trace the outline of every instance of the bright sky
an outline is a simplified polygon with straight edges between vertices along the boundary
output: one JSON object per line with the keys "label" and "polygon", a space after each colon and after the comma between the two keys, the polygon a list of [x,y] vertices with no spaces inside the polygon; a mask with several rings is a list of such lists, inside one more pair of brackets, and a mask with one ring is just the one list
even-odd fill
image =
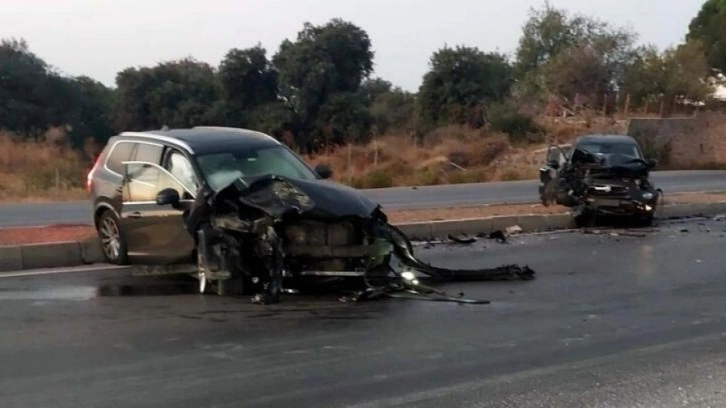
{"label": "bright sky", "polygon": [[[126,67],[153,65],[160,61],[190,56],[217,66],[229,48],[247,48],[260,42],[272,56],[284,38],[294,38],[304,21],[321,24],[336,16],[361,26],[371,37],[375,54],[375,74],[409,90],[417,90],[432,52],[444,45],[466,44],[487,51],[499,51],[513,54],[529,9],[544,5],[544,0],[211,0],[0,0],[0,37],[24,37],[34,52],[61,71],[70,75],[88,75],[108,85],[114,85],[116,73]],[[618,25],[630,26],[638,32],[642,43],[651,43],[661,48],[683,41],[688,25],[705,0],[549,0],[553,6],[596,16]]]}

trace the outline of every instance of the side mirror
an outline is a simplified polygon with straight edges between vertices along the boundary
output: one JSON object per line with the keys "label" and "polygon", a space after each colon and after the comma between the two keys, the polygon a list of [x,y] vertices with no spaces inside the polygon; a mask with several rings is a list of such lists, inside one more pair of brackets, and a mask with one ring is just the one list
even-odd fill
{"label": "side mirror", "polygon": [[179,192],[175,189],[171,188],[167,188],[159,192],[156,197],[156,204],[161,206],[162,205],[169,205],[175,206],[179,203],[180,199]]}
{"label": "side mirror", "polygon": [[651,159],[647,159],[647,166],[649,169],[653,169],[654,168],[658,165],[658,161],[656,159],[650,158]]}
{"label": "side mirror", "polygon": [[323,179],[327,179],[331,177],[333,173],[332,169],[328,165],[324,164],[320,164],[315,167],[315,172]]}

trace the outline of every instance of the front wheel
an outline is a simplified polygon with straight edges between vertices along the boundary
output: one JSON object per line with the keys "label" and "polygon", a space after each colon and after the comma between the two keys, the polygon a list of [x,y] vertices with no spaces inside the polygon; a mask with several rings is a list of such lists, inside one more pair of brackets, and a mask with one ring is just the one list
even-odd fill
{"label": "front wheel", "polygon": [[124,235],[120,227],[119,219],[112,212],[107,210],[102,213],[97,222],[97,232],[100,240],[101,248],[104,254],[105,259],[110,263],[117,265],[126,265],[128,262],[128,256],[127,247]]}

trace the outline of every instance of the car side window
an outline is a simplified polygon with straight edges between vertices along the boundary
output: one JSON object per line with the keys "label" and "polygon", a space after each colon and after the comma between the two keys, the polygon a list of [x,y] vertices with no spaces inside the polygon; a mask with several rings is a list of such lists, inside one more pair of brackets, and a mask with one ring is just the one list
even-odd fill
{"label": "car side window", "polygon": [[188,159],[181,153],[173,151],[169,157],[167,168],[171,174],[175,177],[189,190],[196,193],[199,188],[199,182],[192,166]]}
{"label": "car side window", "polygon": [[182,199],[191,199],[189,192],[172,176],[159,167],[146,163],[131,163],[127,165],[127,174],[126,187],[124,191],[124,202],[155,202],[157,194],[161,191],[168,188],[172,188],[178,191],[179,195]]}
{"label": "car side window", "polygon": [[118,174],[123,175],[124,173],[124,166],[123,162],[129,161],[134,147],[136,143],[125,141],[120,141],[113,146],[106,163],[106,167],[110,170]]}
{"label": "car side window", "polygon": [[136,150],[134,161],[144,162],[156,164],[160,164],[163,146],[155,144],[143,143],[139,143]]}

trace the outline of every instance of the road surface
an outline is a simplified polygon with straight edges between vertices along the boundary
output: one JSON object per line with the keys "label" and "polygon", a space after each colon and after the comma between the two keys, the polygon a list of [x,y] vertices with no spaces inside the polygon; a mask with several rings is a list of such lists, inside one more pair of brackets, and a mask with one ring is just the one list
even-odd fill
{"label": "road surface", "polygon": [[252,306],[244,299],[194,295],[195,282],[181,279],[129,277],[126,269],[0,278],[0,399],[2,407],[277,407],[378,407],[385,406],[428,407],[459,406],[497,407],[726,407],[726,276],[722,253],[726,240],[726,222],[665,223],[659,232],[640,237],[617,235],[585,235],[575,232],[527,236],[502,244],[485,240],[469,246],[440,246],[419,250],[423,259],[447,266],[469,267],[514,262],[528,264],[539,273],[533,282],[467,283],[443,287],[452,293],[464,292],[467,297],[491,299],[491,305],[469,305],[392,299],[355,304],[337,302],[334,297],[286,297],[281,305]]}
{"label": "road surface", "polygon": [[[534,202],[538,201],[538,182],[534,180],[526,181],[500,182],[416,187],[416,189],[409,187],[363,190],[372,198],[383,205],[385,209],[412,209],[435,208],[464,205]],[[21,204],[0,203],[0,227],[45,225],[61,223],[70,224],[91,224],[91,206],[89,202],[80,202]],[[654,183],[666,193],[704,191],[726,191],[726,171],[669,171],[667,172],[654,172],[652,178]]]}

